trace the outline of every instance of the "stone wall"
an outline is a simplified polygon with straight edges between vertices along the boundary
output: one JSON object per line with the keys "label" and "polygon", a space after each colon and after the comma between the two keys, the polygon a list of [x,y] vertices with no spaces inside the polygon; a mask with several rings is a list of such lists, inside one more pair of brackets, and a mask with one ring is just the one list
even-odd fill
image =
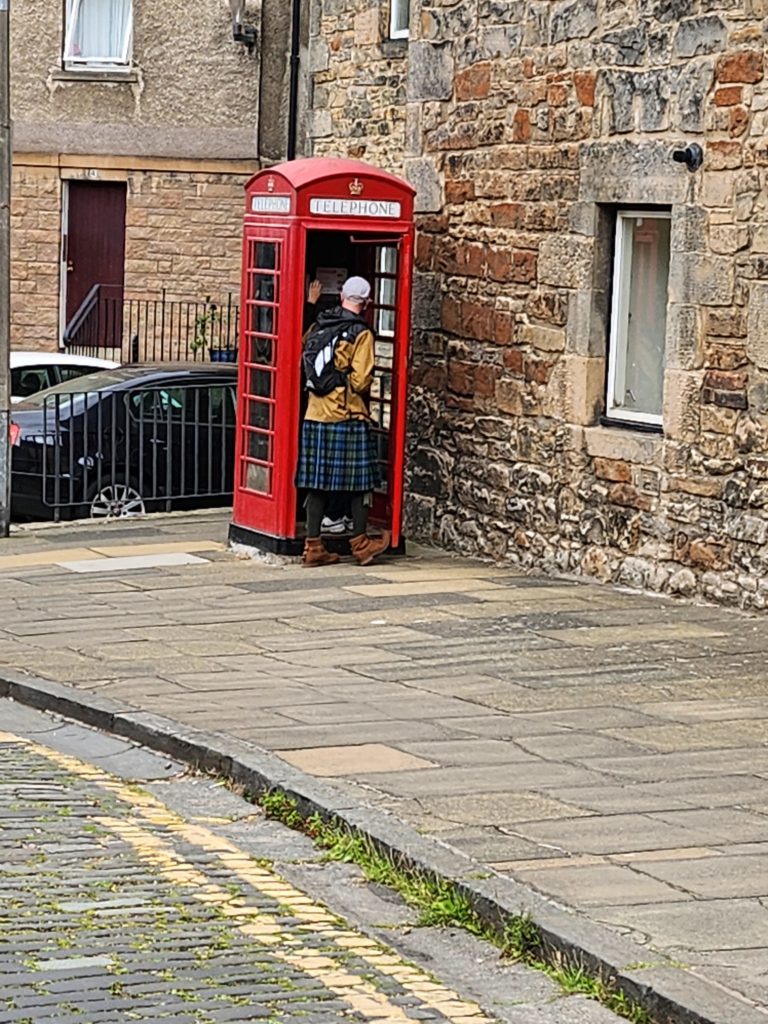
{"label": "stone wall", "polygon": [[246,175],[181,172],[134,172],[128,174],[128,196],[126,212],[126,245],[125,284],[127,292],[139,295],[155,293],[161,288],[180,296],[204,298],[208,294],[218,297],[230,292],[240,293],[241,233]]}
{"label": "stone wall", "polygon": [[11,230],[11,342],[14,349],[51,349],[57,345],[59,333],[59,271],[61,187],[58,175],[52,175],[48,167],[14,166],[12,182]]}
{"label": "stone wall", "polygon": [[402,170],[405,141],[405,76],[407,68],[407,40],[388,40],[388,4],[371,3],[366,0],[338,0],[332,3],[310,4],[309,69],[311,75],[308,153],[315,155],[339,156],[365,160],[397,172]]}
{"label": "stone wall", "polygon": [[[413,0],[404,105],[388,119],[404,118],[402,167],[420,189],[409,453],[409,533],[459,550],[535,567],[762,608],[768,599],[768,210],[766,203],[768,105],[763,48],[768,7],[763,0],[515,0]],[[672,235],[662,434],[603,424],[613,225],[618,204],[671,207]],[[382,110],[363,111],[353,87],[379,60],[379,44],[353,41],[352,3],[323,0],[318,17],[330,44],[315,117],[333,130],[334,145],[343,151],[366,135],[365,158],[393,167],[398,163],[376,132]],[[694,140],[704,146],[704,166],[693,174],[671,159],[673,148]],[[357,110],[357,117],[335,117],[329,106]]]}

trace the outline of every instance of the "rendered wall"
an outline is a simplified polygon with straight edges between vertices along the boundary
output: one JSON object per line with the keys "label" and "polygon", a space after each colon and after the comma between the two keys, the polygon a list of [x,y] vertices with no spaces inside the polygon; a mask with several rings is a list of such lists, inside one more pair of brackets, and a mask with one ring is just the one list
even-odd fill
{"label": "rendered wall", "polygon": [[62,4],[56,0],[15,0],[11,7],[12,107],[14,122],[14,148],[18,151],[119,154],[234,159],[257,156],[259,60],[233,41],[229,9],[224,0],[169,0],[134,3],[134,66],[128,75],[99,76],[99,80],[62,71]]}

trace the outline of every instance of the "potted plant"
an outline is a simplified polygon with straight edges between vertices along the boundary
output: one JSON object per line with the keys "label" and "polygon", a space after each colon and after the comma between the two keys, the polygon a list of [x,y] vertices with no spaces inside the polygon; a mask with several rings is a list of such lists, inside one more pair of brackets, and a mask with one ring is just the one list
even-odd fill
{"label": "potted plant", "polygon": [[[194,333],[189,345],[189,349],[195,357],[201,350],[208,348],[211,361],[224,362],[235,362],[237,357],[237,349],[222,344],[221,328],[222,318],[221,313],[216,303],[207,295],[202,311],[196,315],[194,323]],[[218,340],[218,345],[213,345],[214,340]]]}

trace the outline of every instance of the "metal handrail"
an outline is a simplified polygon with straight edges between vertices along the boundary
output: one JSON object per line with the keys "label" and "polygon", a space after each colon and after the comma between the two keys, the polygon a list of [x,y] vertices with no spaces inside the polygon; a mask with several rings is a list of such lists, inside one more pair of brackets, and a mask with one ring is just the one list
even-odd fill
{"label": "metal handrail", "polygon": [[99,299],[102,287],[102,284],[94,284],[70,321],[67,325],[64,332],[64,341],[65,345],[70,343],[85,321],[98,306]]}

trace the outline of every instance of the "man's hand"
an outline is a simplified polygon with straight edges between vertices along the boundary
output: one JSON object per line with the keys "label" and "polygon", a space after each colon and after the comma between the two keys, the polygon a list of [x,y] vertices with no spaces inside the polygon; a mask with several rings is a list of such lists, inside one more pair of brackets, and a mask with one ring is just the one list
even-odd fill
{"label": "man's hand", "polygon": [[319,299],[322,292],[322,283],[318,280],[313,280],[309,286],[307,300],[309,304],[315,305]]}

